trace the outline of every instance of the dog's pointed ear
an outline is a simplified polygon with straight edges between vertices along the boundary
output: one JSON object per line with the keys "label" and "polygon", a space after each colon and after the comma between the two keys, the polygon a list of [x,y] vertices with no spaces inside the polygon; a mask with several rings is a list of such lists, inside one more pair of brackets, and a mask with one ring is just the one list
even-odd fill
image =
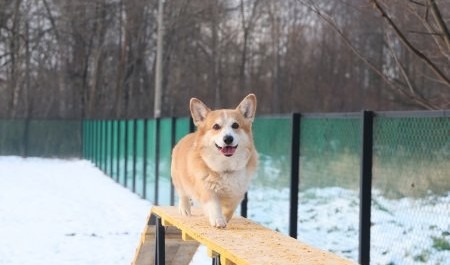
{"label": "dog's pointed ear", "polygon": [[191,98],[190,103],[190,109],[194,124],[196,125],[194,126],[199,126],[205,119],[207,114],[211,111],[203,102],[196,98]]}
{"label": "dog's pointed ear", "polygon": [[250,120],[253,121],[255,116],[257,102],[256,97],[254,94],[249,94],[243,99],[236,109],[241,112],[241,113],[245,118]]}

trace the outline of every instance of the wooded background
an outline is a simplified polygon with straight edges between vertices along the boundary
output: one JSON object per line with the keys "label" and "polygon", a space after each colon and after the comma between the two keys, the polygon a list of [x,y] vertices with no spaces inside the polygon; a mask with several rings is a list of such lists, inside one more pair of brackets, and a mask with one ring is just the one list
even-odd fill
{"label": "wooded background", "polygon": [[[196,96],[213,107],[233,107],[249,92],[256,93],[259,101],[258,113],[263,114],[299,111],[318,112],[339,111],[419,109],[442,109],[450,107],[450,0],[202,0],[166,0],[164,8],[164,51],[162,116],[183,116],[188,114],[188,99]],[[153,117],[154,87],[158,0],[0,0],[0,118],[132,118]]]}

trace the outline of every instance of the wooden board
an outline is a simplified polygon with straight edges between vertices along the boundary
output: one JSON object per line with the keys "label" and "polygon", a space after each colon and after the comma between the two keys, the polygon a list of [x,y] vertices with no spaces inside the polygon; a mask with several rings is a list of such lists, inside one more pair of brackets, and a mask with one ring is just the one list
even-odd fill
{"label": "wooden board", "polygon": [[[182,232],[175,227],[168,227],[165,232],[165,238],[166,244],[165,248],[166,258],[166,265],[187,265],[189,264],[199,245],[199,243],[195,241],[186,241],[182,240]],[[146,225],[144,230],[141,235],[141,239],[137,248],[134,259],[131,264],[134,265],[154,265],[155,253],[155,226],[153,225]],[[148,224],[150,215],[146,223]]]}
{"label": "wooden board", "polygon": [[187,217],[180,215],[176,207],[167,207],[153,206],[152,213],[158,215],[162,220],[164,226],[174,226],[181,230],[183,238],[196,240],[207,247],[210,253],[216,253],[220,254],[222,265],[236,264],[241,265],[277,265],[281,264],[286,265],[292,264],[299,265],[305,264],[306,265],[334,264],[338,265],[357,264],[351,261],[333,254],[308,245],[278,232],[271,230],[242,217],[233,217],[225,229],[218,229],[210,226],[206,218],[203,214],[201,210],[196,208],[192,209],[192,216]]}

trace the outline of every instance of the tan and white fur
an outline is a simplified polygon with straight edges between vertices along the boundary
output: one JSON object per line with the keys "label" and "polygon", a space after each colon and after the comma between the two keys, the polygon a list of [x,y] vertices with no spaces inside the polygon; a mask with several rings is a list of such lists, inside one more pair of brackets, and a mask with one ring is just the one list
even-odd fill
{"label": "tan and white fur", "polygon": [[258,156],[253,142],[252,127],[256,109],[256,98],[255,94],[250,94],[234,109],[227,109],[211,110],[202,102],[194,97],[190,101],[190,111],[197,130],[181,139],[173,149],[171,169],[172,173],[172,180],[179,197],[179,210],[182,215],[191,215],[191,199],[200,203],[209,219],[210,225],[219,228],[224,228],[243,198],[249,186],[251,178],[257,168]]}

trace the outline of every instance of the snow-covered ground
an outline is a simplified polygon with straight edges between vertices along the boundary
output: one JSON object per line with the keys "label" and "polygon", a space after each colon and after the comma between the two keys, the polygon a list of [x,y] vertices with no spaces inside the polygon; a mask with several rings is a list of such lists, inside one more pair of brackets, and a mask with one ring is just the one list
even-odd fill
{"label": "snow-covered ground", "polygon": [[[88,161],[8,157],[0,157],[0,265],[31,264],[129,264],[134,254],[151,205],[110,179]],[[430,196],[420,199],[405,198],[398,200],[386,199],[377,192],[373,195],[371,264],[450,264],[450,192],[445,196]],[[341,188],[331,187],[304,190],[299,195],[298,229],[299,239],[320,248],[327,249],[352,259],[357,260],[358,238],[359,192]],[[289,208],[289,189],[253,188],[249,193],[249,218],[283,233],[287,233],[287,220]],[[196,265],[211,264],[204,248],[198,251],[191,264]]]}
{"label": "snow-covered ground", "polygon": [[[411,265],[426,264],[442,265],[450,263],[450,192],[445,196],[429,196],[421,199],[405,198],[397,200],[391,200],[381,196],[379,192],[374,192],[372,200],[371,255],[371,264]],[[320,248],[328,250],[356,261],[358,257],[359,201],[359,193],[355,191],[336,187],[328,188],[313,188],[300,192],[299,197],[298,224],[298,238],[302,241]],[[249,217],[267,226],[286,234],[288,233],[287,218],[289,211],[289,190],[261,189],[256,189],[249,192]],[[281,218],[272,218],[277,215]]]}
{"label": "snow-covered ground", "polygon": [[117,184],[87,161],[31,158],[25,159],[14,157],[0,157],[0,265],[46,264],[71,265],[87,264],[97,265],[130,264],[151,206],[149,202],[144,200]]}

